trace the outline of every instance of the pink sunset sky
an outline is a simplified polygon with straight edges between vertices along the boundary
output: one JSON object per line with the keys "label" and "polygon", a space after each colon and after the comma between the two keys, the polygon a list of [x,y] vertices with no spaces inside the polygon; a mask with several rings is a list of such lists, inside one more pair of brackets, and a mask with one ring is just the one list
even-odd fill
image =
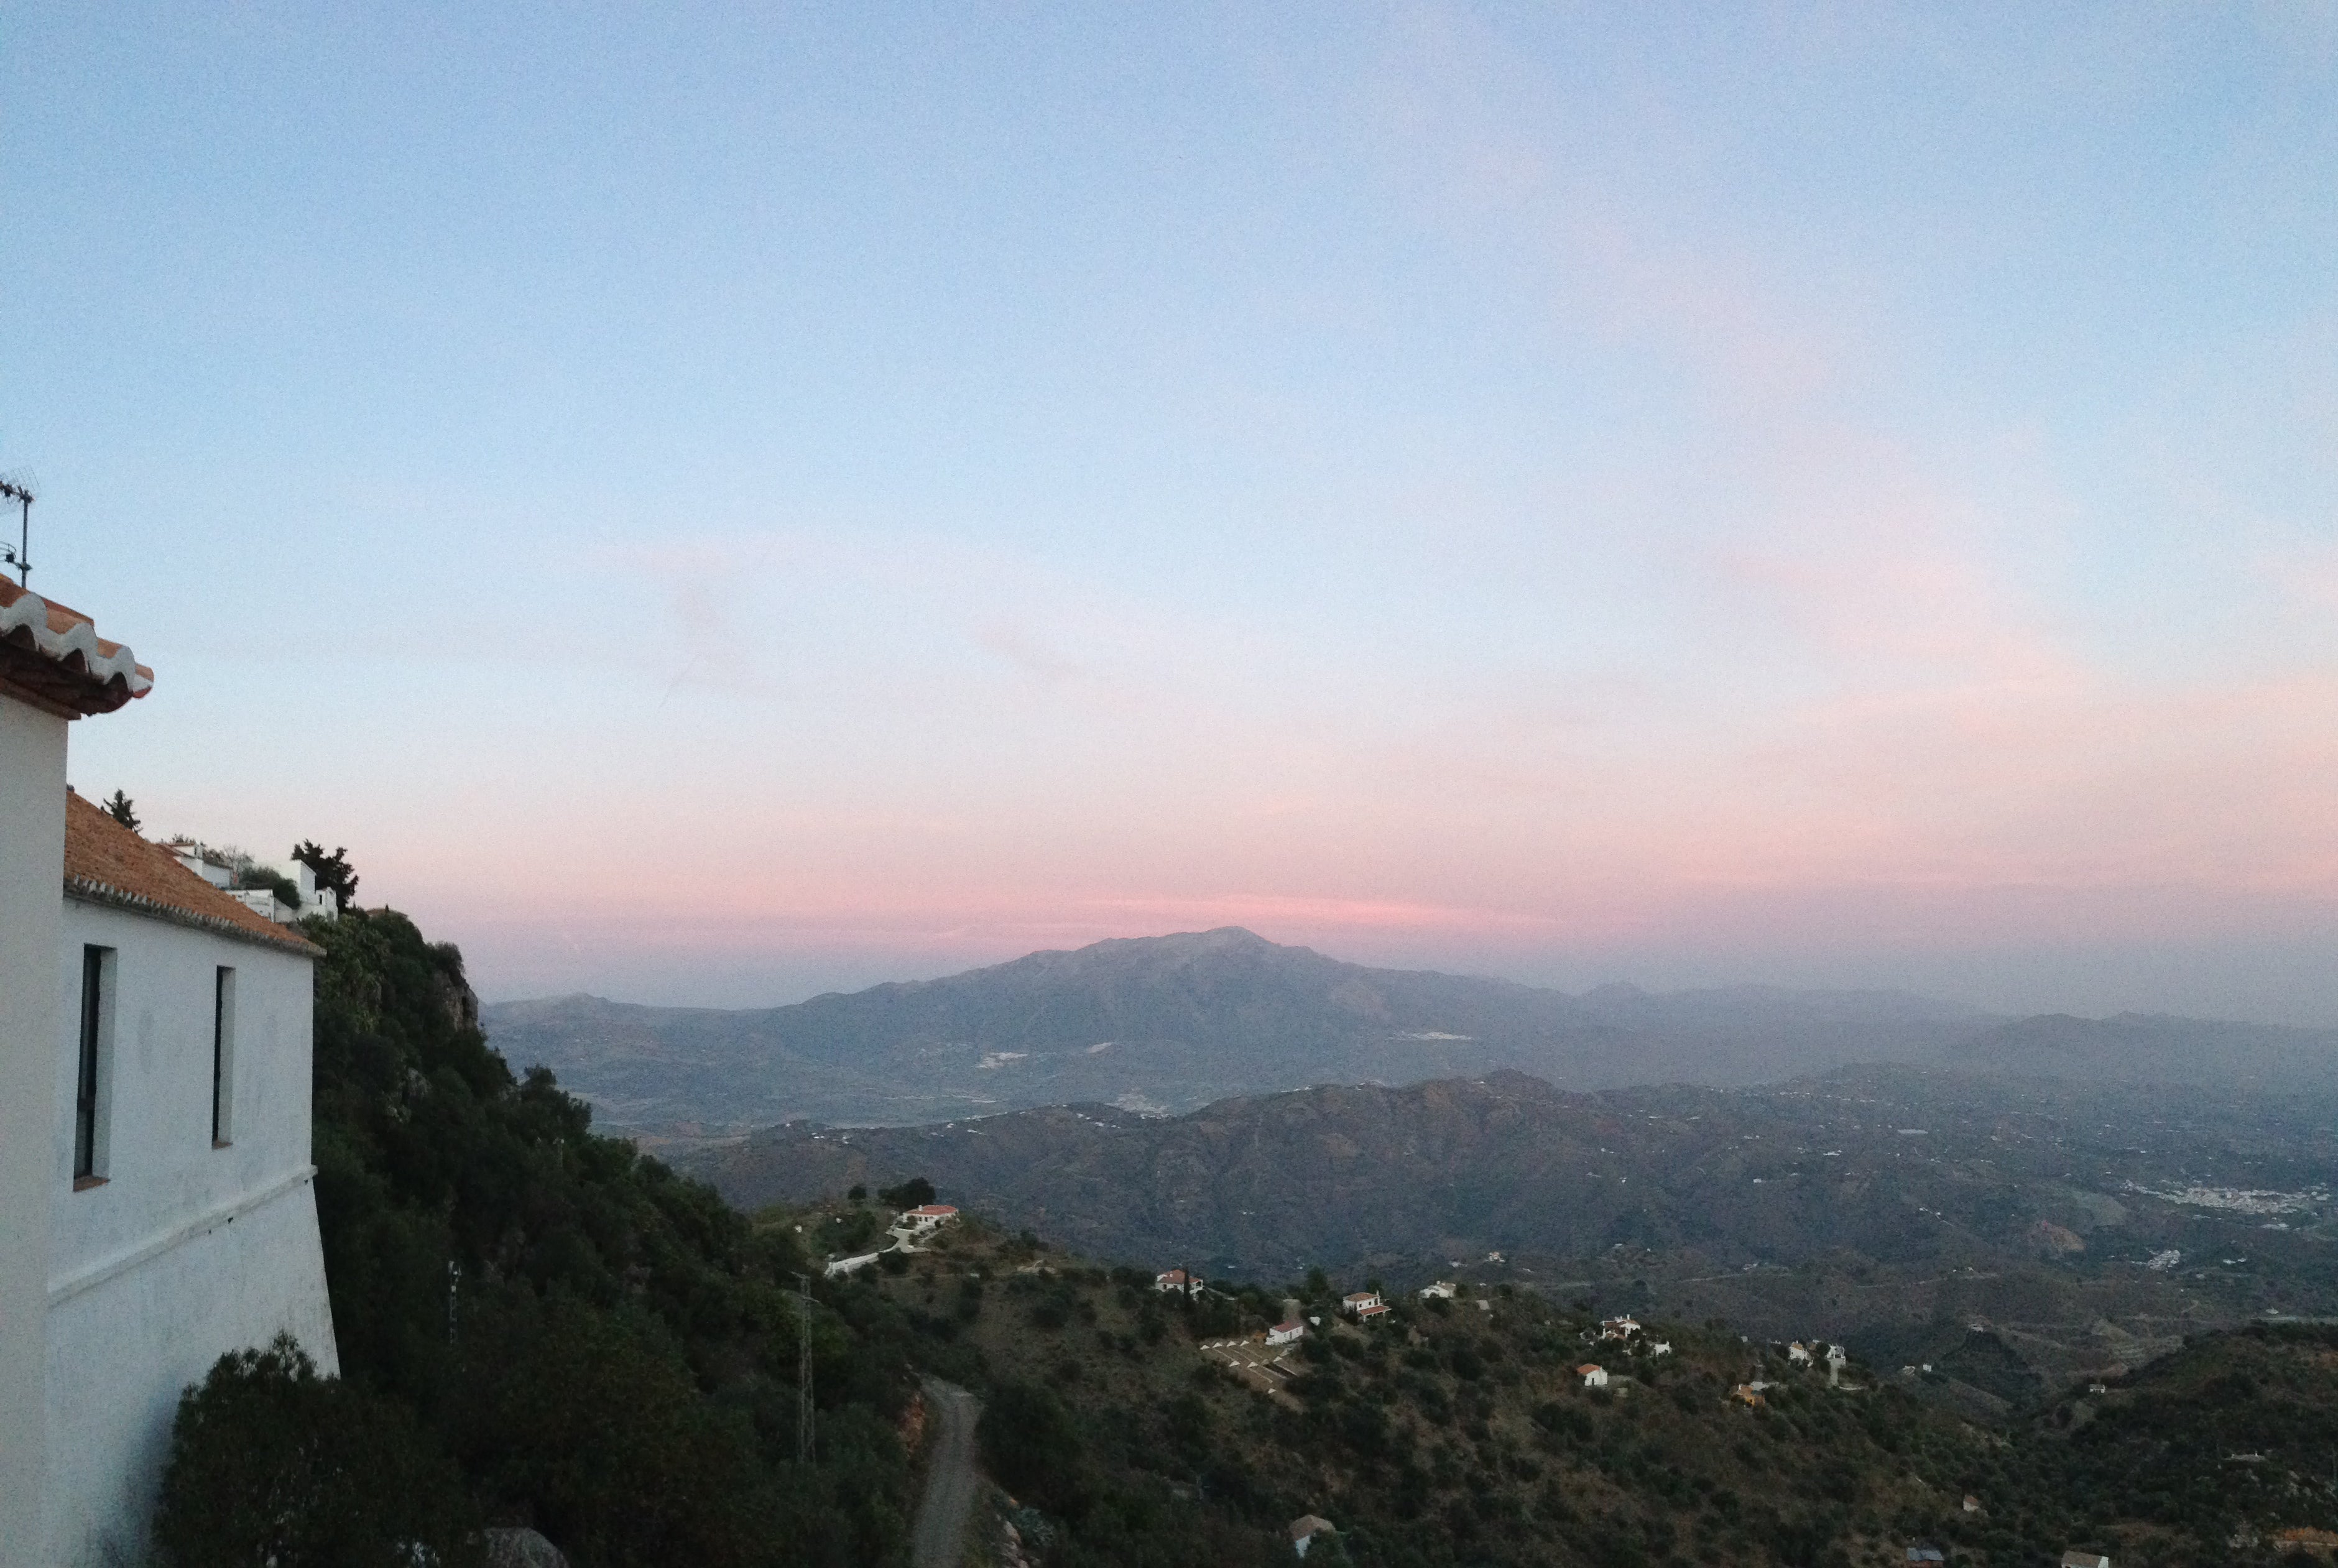
{"label": "pink sunset sky", "polygon": [[482,992],[753,1005],[1116,936],[1236,924],[1348,958],[1562,984],[1894,985],[2014,1010],[2165,1010],[2338,1026],[2338,11],[2306,4],[2209,8],[1351,6],[1067,8],[1002,17],[918,5],[790,15],[157,7],[137,26],[35,4],[13,47],[1,464],[40,475],[33,586],[90,612],[157,671],[150,700],[75,732],[75,785],[137,796],[150,825],[280,854],[296,837],[349,845],[365,887],[464,947]]}

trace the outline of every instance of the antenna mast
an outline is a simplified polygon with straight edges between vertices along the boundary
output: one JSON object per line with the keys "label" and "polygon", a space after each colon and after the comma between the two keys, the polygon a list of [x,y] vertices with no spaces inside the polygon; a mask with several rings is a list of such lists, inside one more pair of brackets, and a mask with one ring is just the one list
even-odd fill
{"label": "antenna mast", "polygon": [[811,1304],[807,1276],[799,1273],[800,1298],[798,1313],[800,1328],[799,1392],[799,1415],[797,1435],[797,1462],[808,1465],[813,1462],[815,1407],[813,1387],[813,1368],[810,1309]]}
{"label": "antenna mast", "polygon": [[20,543],[13,548],[0,542],[0,565],[13,565],[19,571],[20,585],[28,584],[30,566],[28,555],[29,526],[29,509],[35,496],[27,484],[0,478],[0,503],[14,502],[20,506]]}

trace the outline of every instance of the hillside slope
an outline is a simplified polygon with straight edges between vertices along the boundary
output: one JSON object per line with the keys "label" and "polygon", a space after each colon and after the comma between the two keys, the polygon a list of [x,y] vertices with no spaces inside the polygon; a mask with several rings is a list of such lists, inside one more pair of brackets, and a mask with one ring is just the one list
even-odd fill
{"label": "hillside slope", "polygon": [[1093,1257],[1196,1265],[1247,1278],[1289,1274],[1320,1262],[1414,1280],[1501,1252],[1498,1276],[1700,1316],[1717,1313],[1771,1332],[1828,1332],[1917,1360],[1948,1352],[1975,1318],[2003,1325],[2045,1374],[2137,1358],[2182,1335],[2269,1311],[2338,1313],[2338,1210],[2327,1183],[2338,1160],[2338,1119],[2328,1101],[2203,1102],[2196,1093],[1955,1077],[1902,1068],[1857,1069],[1769,1089],[1645,1088],[1573,1094],[1518,1073],[1389,1088],[1329,1087],[1221,1102],[1176,1119],[1144,1118],[1099,1106],[1053,1108],[913,1130],[782,1127],[683,1161],[740,1204],[801,1199],[926,1172],[952,1200],[1017,1217]]}
{"label": "hillside slope", "polygon": [[[1208,1563],[1289,1563],[1288,1524],[1309,1515],[1330,1524],[1308,1561],[1410,1568],[1537,1563],[1616,1568],[1689,1563],[1901,1568],[1912,1545],[1983,1568],[2050,1563],[2073,1547],[2107,1553],[2125,1567],[2275,1562],[2296,1536],[2338,1521],[2338,1496],[2323,1466],[2338,1429],[2338,1331],[2302,1327],[2206,1336],[2150,1368],[2109,1377],[2105,1392],[2054,1387],[1993,1419],[1972,1419],[1936,1396],[1938,1376],[1851,1361],[1839,1381],[1777,1345],[1724,1328],[1652,1318],[1625,1339],[1605,1338],[1594,1317],[1504,1285],[1448,1301],[1391,1295],[1392,1311],[1369,1326],[1342,1318],[1338,1296],[1364,1281],[1322,1277],[1190,1299],[1156,1294],[1145,1272],[1102,1269],[975,1221],[862,1279],[864,1288],[971,1351],[984,1367],[986,1453],[1019,1507],[1002,1507],[988,1533],[1049,1564],[1154,1562],[1167,1549]],[[1306,1335],[1287,1348],[1258,1342],[1296,1297]],[[1606,1387],[1586,1387],[1583,1365],[1600,1366]]]}

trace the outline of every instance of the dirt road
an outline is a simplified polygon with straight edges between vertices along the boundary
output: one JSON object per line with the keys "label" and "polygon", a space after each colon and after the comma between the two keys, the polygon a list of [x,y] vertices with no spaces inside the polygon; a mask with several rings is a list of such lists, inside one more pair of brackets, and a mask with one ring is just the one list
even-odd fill
{"label": "dirt road", "polygon": [[915,1568],[959,1568],[964,1553],[964,1531],[968,1514],[981,1482],[976,1465],[975,1430],[980,1405],[968,1391],[936,1378],[927,1378],[923,1386],[936,1427],[928,1475],[915,1523],[912,1561]]}

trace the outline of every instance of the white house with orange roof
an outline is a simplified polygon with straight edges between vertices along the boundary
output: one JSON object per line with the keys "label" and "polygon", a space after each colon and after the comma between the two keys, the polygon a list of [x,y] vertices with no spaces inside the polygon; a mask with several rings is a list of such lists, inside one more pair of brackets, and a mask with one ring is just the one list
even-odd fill
{"label": "white house with orange roof", "polygon": [[1156,1273],[1154,1289],[1158,1292],[1167,1294],[1180,1294],[1194,1297],[1202,1296],[1207,1287],[1203,1276],[1180,1268]]}
{"label": "white house with orange roof", "polygon": [[289,1333],[328,1371],[337,1367],[309,1161],[313,946],[258,914],[66,789],[67,725],[146,695],[152,677],[126,650],[97,637],[90,619],[0,580],[0,1067],[12,1085],[45,1084],[46,1093],[0,1094],[0,1568],[69,1568],[142,1559],[178,1396],[223,1354]]}

